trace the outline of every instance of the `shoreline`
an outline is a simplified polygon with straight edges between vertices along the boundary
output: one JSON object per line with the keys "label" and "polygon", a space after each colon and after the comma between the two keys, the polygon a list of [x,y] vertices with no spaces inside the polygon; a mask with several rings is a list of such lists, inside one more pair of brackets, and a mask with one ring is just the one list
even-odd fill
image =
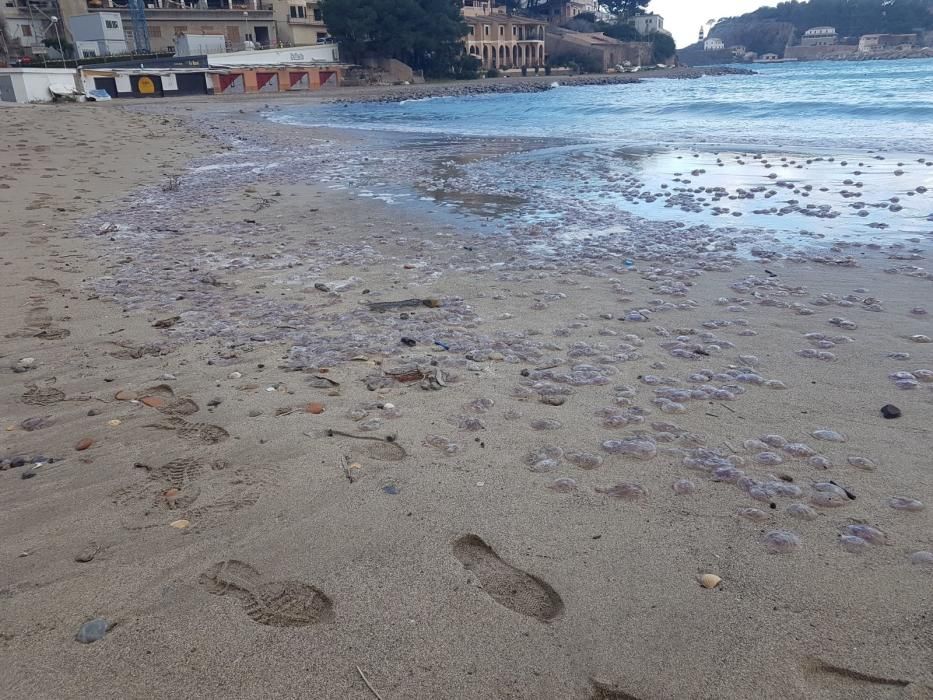
{"label": "shoreline", "polygon": [[719,66],[707,68],[696,68],[682,67],[644,71],[637,74],[620,74],[610,75],[598,74],[507,77],[398,86],[380,86],[375,94],[366,94],[374,88],[357,87],[357,94],[347,97],[334,97],[329,95],[322,101],[336,103],[396,102],[434,97],[458,97],[489,94],[524,93],[543,92],[553,88],[555,83],[563,87],[575,87],[628,84],[636,84],[653,79],[690,80],[705,77],[719,77],[731,75],[755,75],[753,70]]}
{"label": "shoreline", "polygon": [[[90,162],[74,144],[37,152],[17,170],[16,201],[42,203],[5,226],[7,275],[18,282],[4,325],[35,330],[7,340],[9,361],[34,357],[27,371],[3,373],[6,451],[57,457],[26,480],[21,467],[0,471],[0,548],[9,562],[0,579],[9,606],[1,627],[10,694],[130,697],[149,695],[367,697],[357,666],[386,698],[570,698],[818,697],[833,700],[874,697],[893,683],[919,698],[933,686],[925,615],[931,571],[910,557],[933,546],[933,485],[926,462],[930,383],[901,391],[889,374],[933,366],[933,345],[909,340],[929,329],[929,319],[910,310],[930,295],[926,259],[892,260],[910,250],[833,242],[825,260],[798,254],[742,262],[727,246],[729,234],[641,222],[632,233],[559,245],[546,228],[505,226],[493,215],[461,227],[438,206],[376,201],[385,170],[428,171],[448,153],[435,145],[400,151],[385,140],[256,121],[240,103],[173,102],[85,112],[79,130],[89,152],[138,148],[134,161]],[[87,197],[81,220],[63,220],[45,185],[65,169],[59,197]],[[888,543],[847,552],[838,537],[854,524],[878,528]],[[98,615],[118,624],[90,646],[73,641],[79,625]],[[31,127],[55,131],[71,107],[22,111]],[[858,496],[824,508],[809,505],[829,479]],[[770,554],[768,532],[787,529],[801,541],[787,553]],[[888,506],[892,496],[917,497],[929,506],[913,513]],[[758,437],[779,435],[825,459],[817,464],[804,449],[757,444]],[[371,304],[413,298],[440,302],[375,312]],[[38,389],[64,391],[65,402],[27,403]],[[876,412],[887,401],[904,410],[901,419],[885,420]],[[840,432],[845,443],[814,438],[822,428]],[[630,455],[604,448],[609,440],[629,441]],[[47,416],[49,426],[26,431],[23,420]],[[712,590],[696,582],[705,572],[723,578]],[[141,145],[137,130],[150,130],[158,147]],[[90,561],[74,561],[91,542],[97,548]],[[84,435],[95,439],[88,450],[73,449]],[[644,250],[653,236],[667,248]],[[694,493],[671,490],[684,479]]]}

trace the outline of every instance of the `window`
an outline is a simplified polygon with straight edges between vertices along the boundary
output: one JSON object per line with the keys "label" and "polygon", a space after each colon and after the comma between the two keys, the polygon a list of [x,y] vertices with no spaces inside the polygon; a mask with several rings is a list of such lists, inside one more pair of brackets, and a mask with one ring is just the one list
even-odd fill
{"label": "window", "polygon": [[21,25],[21,32],[24,37],[31,37],[33,34],[31,26],[27,25]]}
{"label": "window", "polygon": [[504,36],[504,28],[503,26],[499,26],[499,36],[502,37]]}
{"label": "window", "polygon": [[161,27],[157,26],[149,25],[148,28],[149,34],[151,38],[161,38],[162,34],[161,31]]}
{"label": "window", "polygon": [[327,33],[325,32],[317,32],[316,35],[316,41],[319,43],[324,42],[327,38]]}
{"label": "window", "polygon": [[[188,33],[188,28],[185,24],[181,26],[174,26],[174,35],[177,36]],[[151,31],[150,34],[151,37]]]}
{"label": "window", "polygon": [[306,15],[304,6],[291,5],[289,9],[290,11],[290,17],[295,18],[305,18]]}
{"label": "window", "polygon": [[487,37],[490,35],[490,26],[488,25],[484,25],[484,36],[488,36]]}
{"label": "window", "polygon": [[313,15],[314,21],[319,22],[323,21],[323,17],[322,10],[316,7],[313,11]]}
{"label": "window", "polygon": [[475,35],[474,28],[471,24],[469,27],[469,34],[470,36],[474,36]]}
{"label": "window", "polygon": [[119,29],[119,24],[117,21],[111,20],[105,20],[105,25],[107,29]]}
{"label": "window", "polygon": [[512,35],[513,37],[517,36],[517,27],[513,26],[512,27]]}

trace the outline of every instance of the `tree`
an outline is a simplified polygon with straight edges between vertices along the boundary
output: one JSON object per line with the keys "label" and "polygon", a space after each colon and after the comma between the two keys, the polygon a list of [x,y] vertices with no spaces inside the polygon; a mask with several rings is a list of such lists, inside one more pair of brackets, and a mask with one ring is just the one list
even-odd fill
{"label": "tree", "polygon": [[322,11],[330,33],[340,44],[343,51],[356,62],[368,55],[397,59],[433,77],[455,74],[470,66],[462,61],[464,50],[462,40],[469,30],[461,16],[461,4],[456,0],[322,0]]}
{"label": "tree", "polygon": [[655,32],[650,35],[650,39],[652,44],[652,54],[654,63],[658,64],[664,63],[676,54],[676,45],[674,39],[668,34],[661,32]]}
{"label": "tree", "polygon": [[623,18],[629,18],[636,15],[645,14],[646,8],[650,3],[651,0],[603,0],[602,4],[610,13]]}
{"label": "tree", "polygon": [[642,37],[636,29],[632,25],[625,22],[618,22],[610,24],[605,24],[601,23],[597,25],[597,29],[612,38],[622,41],[643,41]]}

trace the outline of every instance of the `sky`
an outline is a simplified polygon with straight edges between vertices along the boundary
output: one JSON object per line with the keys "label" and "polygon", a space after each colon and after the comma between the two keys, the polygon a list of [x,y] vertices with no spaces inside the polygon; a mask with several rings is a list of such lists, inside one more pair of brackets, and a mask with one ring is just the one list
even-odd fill
{"label": "sky", "polygon": [[652,0],[647,10],[664,16],[666,29],[673,34],[678,47],[683,47],[696,42],[699,28],[711,19],[740,15],[766,5],[776,5],[778,0]]}

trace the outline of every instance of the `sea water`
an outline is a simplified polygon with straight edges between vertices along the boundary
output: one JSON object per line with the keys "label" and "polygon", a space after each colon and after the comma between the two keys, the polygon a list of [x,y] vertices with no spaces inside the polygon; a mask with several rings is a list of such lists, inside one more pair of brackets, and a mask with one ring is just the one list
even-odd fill
{"label": "sea water", "polygon": [[458,137],[469,151],[469,139],[535,139],[535,147],[476,157],[437,178],[435,191],[486,193],[520,203],[525,220],[563,218],[570,224],[578,211],[621,210],[647,219],[792,232],[814,237],[851,238],[928,236],[933,226],[933,59],[896,61],[791,63],[754,66],[757,75],[706,77],[694,80],[646,80],[639,84],[555,88],[546,92],[434,98],[393,103],[338,104],[286,109],[273,118],[298,125],[350,128],[387,133],[400,144]]}

